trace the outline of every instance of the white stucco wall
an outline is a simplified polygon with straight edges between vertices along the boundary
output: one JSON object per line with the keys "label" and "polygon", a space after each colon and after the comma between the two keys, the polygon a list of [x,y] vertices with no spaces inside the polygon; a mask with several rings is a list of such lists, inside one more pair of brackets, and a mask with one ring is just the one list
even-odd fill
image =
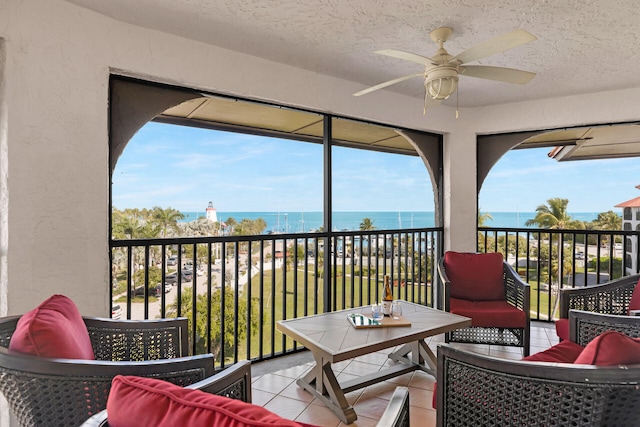
{"label": "white stucco wall", "polygon": [[119,22],[59,0],[0,0],[0,36],[4,41],[4,69],[0,70],[0,93],[3,97],[0,112],[0,153],[7,158],[0,160],[0,211],[0,300],[0,315],[22,313],[52,293],[66,293],[77,302],[83,314],[104,315],[108,314],[108,187],[108,79],[110,72],[312,109],[445,134],[445,212],[448,249],[472,250],[477,212],[475,188],[475,134],[545,128],[640,118],[640,90],[463,110],[458,121],[452,108],[440,107],[422,116],[422,101],[381,91],[369,95],[365,102],[350,95],[363,87],[360,85]]}

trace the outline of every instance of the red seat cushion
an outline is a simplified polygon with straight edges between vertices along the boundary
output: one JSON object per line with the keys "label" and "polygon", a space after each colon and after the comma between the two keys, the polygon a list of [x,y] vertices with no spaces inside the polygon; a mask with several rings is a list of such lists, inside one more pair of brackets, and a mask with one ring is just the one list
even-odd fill
{"label": "red seat cushion", "polygon": [[570,335],[569,330],[569,320],[565,318],[562,318],[555,321],[556,335],[562,340],[568,340]]}
{"label": "red seat cushion", "polygon": [[445,271],[450,281],[450,295],[454,298],[476,301],[504,300],[505,296],[504,283],[503,257],[501,253],[491,253],[481,254],[449,251],[445,253],[444,260]]}
{"label": "red seat cushion", "polygon": [[601,334],[590,342],[576,359],[574,363],[579,364],[586,364],[602,366],[629,365],[640,364],[640,338],[635,339],[616,331],[608,331]]}
{"label": "red seat cushion", "polygon": [[204,427],[220,426],[229,427],[299,427],[303,425],[283,418],[259,406],[238,400],[211,394],[198,390],[188,389],[157,379],[128,376],[116,376],[113,380],[107,403],[108,420],[111,427],[177,426]]}
{"label": "red seat cushion", "polygon": [[551,362],[560,363],[573,363],[576,359],[583,351],[585,347],[568,340],[566,340],[555,345],[548,349],[521,359],[527,361]]}
{"label": "red seat cushion", "polygon": [[472,318],[472,326],[481,327],[522,328],[526,327],[526,313],[505,301],[470,301],[454,298],[450,298],[450,312],[456,314]]}
{"label": "red seat cushion", "polygon": [[627,314],[630,314],[631,309],[632,310],[640,310],[640,281],[639,279],[638,283],[634,289],[628,308]]}
{"label": "red seat cushion", "polygon": [[68,297],[61,295],[53,295],[34,309],[24,314],[19,320],[10,341],[9,349],[18,352],[43,357],[93,360],[95,357],[86,326],[75,304]]}

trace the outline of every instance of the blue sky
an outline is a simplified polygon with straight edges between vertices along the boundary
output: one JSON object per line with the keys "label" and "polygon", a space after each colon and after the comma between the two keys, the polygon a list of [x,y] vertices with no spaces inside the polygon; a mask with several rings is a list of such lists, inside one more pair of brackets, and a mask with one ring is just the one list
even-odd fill
{"label": "blue sky", "polygon": [[[257,211],[322,211],[322,145],[153,123],[149,123],[134,136],[118,161],[113,176],[113,205],[119,209],[130,208],[172,207],[184,212],[202,212],[210,200],[218,210],[228,212]],[[510,151],[496,164],[485,181],[480,195],[479,206],[483,212],[532,212],[540,204],[553,197],[568,198],[570,212],[601,212],[611,210],[621,212],[614,205],[640,195],[635,186],[640,184],[640,159],[623,159],[557,163],[547,157],[548,149]],[[418,157],[387,154],[336,147],[333,152],[333,211],[434,211],[433,190],[426,168]]]}

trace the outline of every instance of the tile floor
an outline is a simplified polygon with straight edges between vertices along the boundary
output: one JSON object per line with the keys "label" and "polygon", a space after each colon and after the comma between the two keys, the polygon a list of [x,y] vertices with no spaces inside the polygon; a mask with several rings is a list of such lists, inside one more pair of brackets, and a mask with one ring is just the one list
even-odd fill
{"label": "tile floor", "polygon": [[[297,386],[296,379],[308,371],[313,363],[309,351],[275,360],[253,364],[252,370],[252,393],[253,403],[260,405],[285,418],[324,427],[342,427],[348,425],[343,423],[322,403]],[[436,425],[436,411],[431,407],[433,387],[435,380],[432,376],[420,370],[346,394],[347,399],[353,406],[359,418],[348,427],[366,427],[375,426],[386,406],[396,386],[400,385],[409,387],[411,425],[428,427]],[[391,349],[339,363],[333,367],[339,381],[356,377],[377,370],[392,362],[386,356]],[[558,342],[553,325],[544,323],[532,322],[531,337],[531,354],[544,350]],[[450,344],[455,346],[491,356],[518,359],[522,358],[521,348],[484,345]],[[444,342],[444,335],[431,338],[428,342],[431,349],[436,352],[437,345]]]}

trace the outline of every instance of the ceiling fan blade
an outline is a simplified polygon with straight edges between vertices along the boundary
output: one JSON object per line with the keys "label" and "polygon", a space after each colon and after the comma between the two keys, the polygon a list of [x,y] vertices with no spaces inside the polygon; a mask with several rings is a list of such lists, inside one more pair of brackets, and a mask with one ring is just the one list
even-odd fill
{"label": "ceiling fan blade", "polygon": [[378,50],[373,53],[375,53],[392,57],[409,61],[424,65],[437,65],[437,63],[432,59],[424,56],[409,52],[393,49],[384,49],[382,50]]}
{"label": "ceiling fan blade", "polygon": [[459,74],[465,76],[487,79],[503,82],[518,84],[527,84],[536,74],[531,72],[508,68],[488,66],[459,66]]}
{"label": "ceiling fan blade", "polygon": [[518,29],[514,31],[501,35],[473,47],[459,54],[452,59],[451,62],[458,61],[461,65],[470,62],[498,53],[503,52],[529,42],[536,40],[537,38],[525,30]]}
{"label": "ceiling fan blade", "polygon": [[353,96],[359,96],[367,94],[374,91],[378,90],[409,79],[420,76],[424,76],[424,73],[417,73],[415,74],[407,75],[388,81],[379,84],[368,88],[353,94]]}

